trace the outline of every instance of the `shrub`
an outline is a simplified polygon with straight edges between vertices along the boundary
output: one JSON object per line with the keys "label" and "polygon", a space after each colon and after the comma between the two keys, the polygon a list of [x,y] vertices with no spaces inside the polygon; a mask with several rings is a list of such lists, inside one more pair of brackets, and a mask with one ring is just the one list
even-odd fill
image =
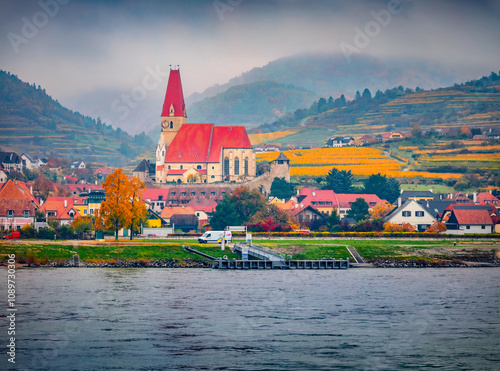
{"label": "shrub", "polygon": [[44,228],[40,228],[37,233],[37,237],[41,239],[54,239],[56,232],[55,234],[55,230],[49,227],[42,227]]}
{"label": "shrub", "polygon": [[28,224],[21,228],[21,237],[24,238],[34,238],[35,236],[35,230],[33,226]]}

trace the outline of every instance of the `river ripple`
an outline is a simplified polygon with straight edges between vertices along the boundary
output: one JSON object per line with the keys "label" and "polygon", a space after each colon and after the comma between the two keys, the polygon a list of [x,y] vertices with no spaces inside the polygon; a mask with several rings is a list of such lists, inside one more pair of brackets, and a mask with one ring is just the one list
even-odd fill
{"label": "river ripple", "polygon": [[[26,269],[17,271],[17,304],[16,365],[18,369],[79,370],[176,370],[244,370],[419,369],[500,369],[500,269],[357,269],[325,271],[222,271],[207,269],[70,269]],[[1,339],[6,339],[6,321],[4,317],[0,329]],[[0,364],[8,366],[6,354],[2,352]],[[2,300],[2,312],[6,313],[6,300]],[[2,284],[2,297],[6,297],[5,284]]]}

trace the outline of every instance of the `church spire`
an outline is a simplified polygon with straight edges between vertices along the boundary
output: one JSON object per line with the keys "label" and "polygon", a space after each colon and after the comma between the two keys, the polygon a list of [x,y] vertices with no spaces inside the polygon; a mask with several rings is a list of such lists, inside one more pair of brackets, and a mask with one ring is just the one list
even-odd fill
{"label": "church spire", "polygon": [[186,113],[185,106],[179,69],[171,69],[168,82],[167,89],[163,106],[162,117],[172,116],[177,117],[187,117]]}

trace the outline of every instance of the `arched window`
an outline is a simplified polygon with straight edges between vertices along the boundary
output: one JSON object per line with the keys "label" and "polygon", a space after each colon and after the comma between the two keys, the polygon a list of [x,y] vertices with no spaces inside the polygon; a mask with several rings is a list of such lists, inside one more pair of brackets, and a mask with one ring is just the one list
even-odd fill
{"label": "arched window", "polygon": [[197,167],[198,171],[200,169],[202,169],[202,167],[203,166],[199,165]]}
{"label": "arched window", "polygon": [[170,127],[172,130],[173,126],[173,121],[171,121],[170,123]]}
{"label": "arched window", "polygon": [[249,161],[247,156],[244,161],[244,174],[247,175],[249,174]]}
{"label": "arched window", "polygon": [[180,169],[182,170],[183,169],[183,165],[180,165]]}
{"label": "arched window", "polygon": [[239,159],[237,156],[234,161],[234,173],[235,175],[239,175],[239,171],[240,167]]}
{"label": "arched window", "polygon": [[227,157],[225,157],[224,162],[224,175],[229,175],[229,158]]}

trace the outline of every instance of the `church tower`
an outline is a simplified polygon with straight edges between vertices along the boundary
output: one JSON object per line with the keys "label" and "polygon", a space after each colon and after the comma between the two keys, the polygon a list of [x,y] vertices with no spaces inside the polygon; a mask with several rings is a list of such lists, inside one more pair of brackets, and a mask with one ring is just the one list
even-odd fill
{"label": "church tower", "polygon": [[165,163],[165,158],[167,149],[182,125],[186,123],[187,118],[179,69],[171,69],[161,116],[161,132],[156,151],[156,164],[157,170],[162,168]]}

